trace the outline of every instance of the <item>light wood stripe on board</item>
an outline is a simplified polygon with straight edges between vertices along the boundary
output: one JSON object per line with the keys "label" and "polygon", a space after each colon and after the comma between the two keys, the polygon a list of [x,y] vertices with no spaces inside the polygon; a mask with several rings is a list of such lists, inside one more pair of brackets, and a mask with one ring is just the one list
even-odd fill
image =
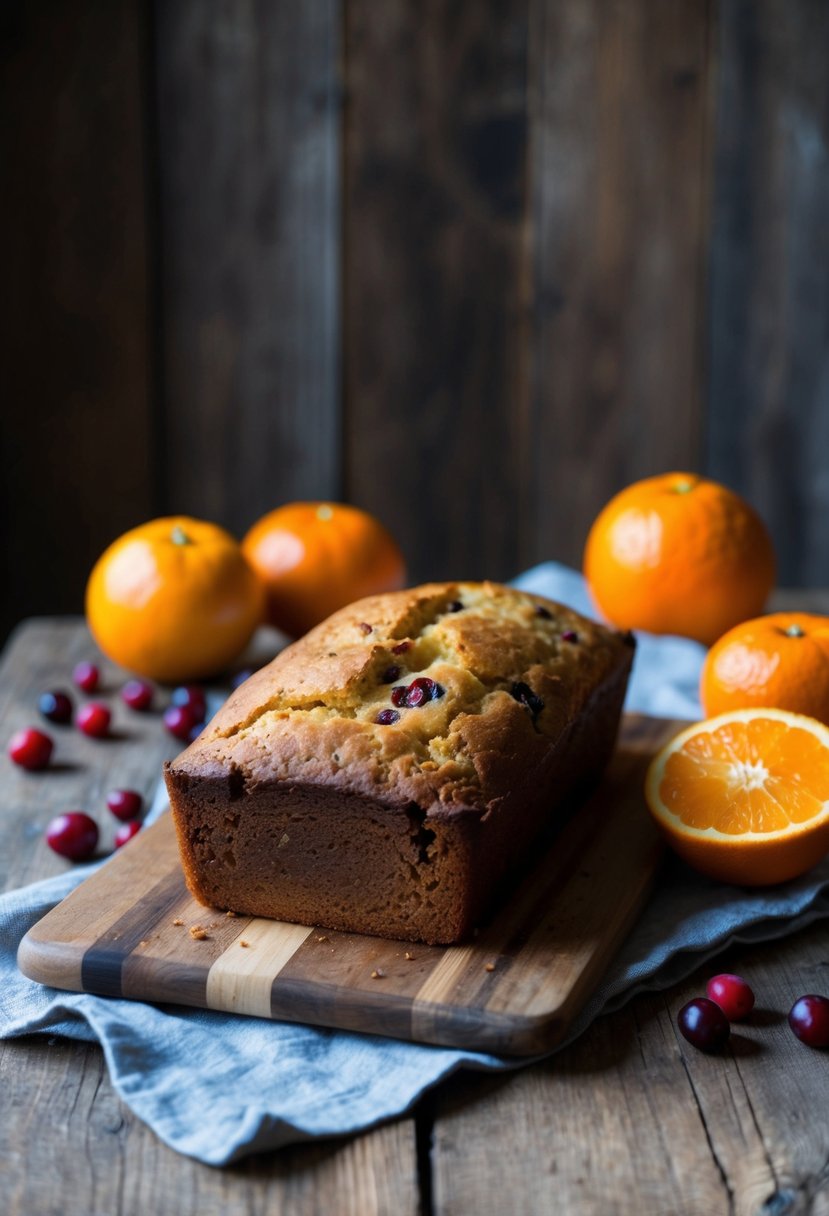
{"label": "light wood stripe on board", "polygon": [[260,919],[254,919],[210,968],[207,978],[206,990],[207,1004],[210,1008],[264,1017],[271,1017],[271,991],[274,980],[313,931],[310,927]]}

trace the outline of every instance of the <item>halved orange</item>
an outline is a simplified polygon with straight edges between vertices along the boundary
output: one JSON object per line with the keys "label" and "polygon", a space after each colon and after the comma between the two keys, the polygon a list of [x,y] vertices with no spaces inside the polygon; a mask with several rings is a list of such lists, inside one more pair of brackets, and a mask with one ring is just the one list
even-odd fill
{"label": "halved orange", "polygon": [[829,852],[829,727],[814,719],[776,708],[738,709],[695,724],[678,734],[652,760],[646,777],[645,794],[648,807],[672,848],[695,869],[722,881],[750,887],[779,883],[806,872]]}

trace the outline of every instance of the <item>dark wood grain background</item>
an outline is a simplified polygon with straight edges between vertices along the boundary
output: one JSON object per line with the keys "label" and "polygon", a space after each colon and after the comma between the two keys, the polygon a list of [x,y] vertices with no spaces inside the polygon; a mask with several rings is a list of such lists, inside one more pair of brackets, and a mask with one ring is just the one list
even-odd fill
{"label": "dark wood grain background", "polygon": [[241,534],[264,511],[291,498],[343,498],[376,512],[401,539],[413,577],[508,576],[541,559],[578,563],[589,523],[606,498],[634,478],[674,467],[704,470],[747,494],[771,524],[784,585],[826,584],[829,577],[829,48],[829,6],[822,0],[346,0],[16,0],[0,9],[2,317],[2,627],[32,612],[77,611],[93,559],[122,529],[169,510],[205,515]]}

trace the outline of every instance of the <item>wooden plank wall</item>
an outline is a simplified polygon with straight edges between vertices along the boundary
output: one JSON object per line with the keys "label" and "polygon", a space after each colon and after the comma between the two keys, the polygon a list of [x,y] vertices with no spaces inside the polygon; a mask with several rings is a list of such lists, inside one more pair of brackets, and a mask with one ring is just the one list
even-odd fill
{"label": "wooden plank wall", "polygon": [[376,512],[401,537],[414,579],[455,575],[504,577],[549,556],[577,564],[589,522],[607,497],[631,479],[675,465],[706,470],[748,494],[773,526],[786,584],[826,584],[829,563],[829,287],[829,11],[822,0],[508,0],[449,5],[437,0],[285,0],[245,4],[217,0],[17,0],[0,18],[3,291],[2,527],[3,628],[27,613],[79,610],[86,573],[104,544],[127,526],[171,509],[206,515],[241,533],[259,513],[292,497],[343,497]]}

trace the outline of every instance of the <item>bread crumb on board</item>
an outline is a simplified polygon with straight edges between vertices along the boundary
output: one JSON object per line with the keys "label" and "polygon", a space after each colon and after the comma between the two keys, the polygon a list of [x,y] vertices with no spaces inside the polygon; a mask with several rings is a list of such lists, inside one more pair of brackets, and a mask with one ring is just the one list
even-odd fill
{"label": "bread crumb on board", "polygon": [[250,948],[250,942],[244,939],[240,939],[239,945],[243,948]]}
{"label": "bread crumb on board", "polygon": [[371,978],[376,979],[381,978],[385,978],[386,973],[381,969],[377,968],[371,972]]}
{"label": "bread crumb on board", "polygon": [[184,922],[182,918],[177,917],[171,922],[175,926],[183,926]]}
{"label": "bread crumb on board", "polygon": [[484,969],[488,972],[493,972],[495,969],[495,964],[491,962],[486,962]]}
{"label": "bread crumb on board", "polygon": [[189,932],[190,936],[195,940],[204,940],[208,939],[208,934],[205,928],[199,924],[190,925]]}

